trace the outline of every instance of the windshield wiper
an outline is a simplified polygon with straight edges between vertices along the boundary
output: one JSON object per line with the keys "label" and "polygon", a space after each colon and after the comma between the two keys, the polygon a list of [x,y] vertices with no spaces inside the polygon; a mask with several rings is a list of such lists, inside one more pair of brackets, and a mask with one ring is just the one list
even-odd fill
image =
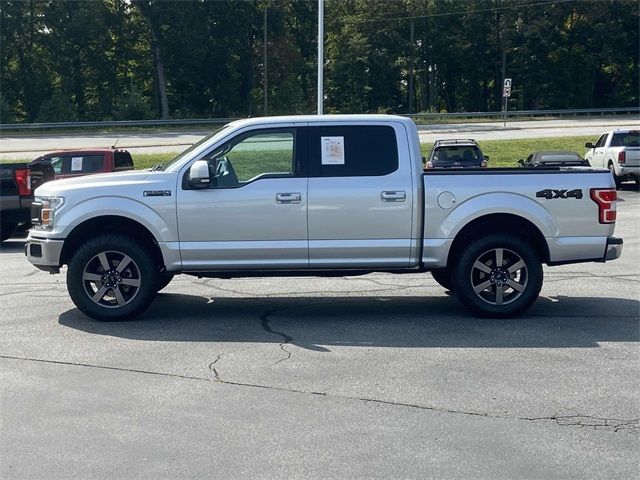
{"label": "windshield wiper", "polygon": [[164,165],[162,162],[153,166],[150,171],[163,171],[164,169]]}

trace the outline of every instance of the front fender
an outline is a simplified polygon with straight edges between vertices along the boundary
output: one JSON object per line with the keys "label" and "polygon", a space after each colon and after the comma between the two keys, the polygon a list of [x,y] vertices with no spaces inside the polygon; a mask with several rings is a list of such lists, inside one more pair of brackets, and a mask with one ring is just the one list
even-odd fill
{"label": "front fender", "polygon": [[553,237],[559,235],[559,225],[551,213],[537,202],[523,195],[512,193],[487,193],[470,198],[453,207],[441,223],[437,233],[439,238],[453,238],[468,224],[475,219],[492,214],[509,214],[524,218],[529,221],[539,229],[544,237]]}
{"label": "front fender", "polygon": [[165,205],[154,205],[155,209],[139,201],[124,197],[110,196],[99,196],[71,205],[68,209],[65,205],[56,214],[55,225],[56,237],[65,238],[75,227],[88,220],[103,216],[120,216],[136,221],[148,229],[158,242],[177,242],[178,238],[173,205],[169,202]]}

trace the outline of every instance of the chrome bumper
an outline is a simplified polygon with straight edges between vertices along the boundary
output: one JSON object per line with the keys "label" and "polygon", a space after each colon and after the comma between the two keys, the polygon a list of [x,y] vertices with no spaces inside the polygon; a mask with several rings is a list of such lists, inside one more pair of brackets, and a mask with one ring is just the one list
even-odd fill
{"label": "chrome bumper", "polygon": [[61,252],[63,247],[63,240],[46,239],[29,237],[25,245],[25,254],[30,263],[42,270],[52,273],[59,273]]}
{"label": "chrome bumper", "polygon": [[605,255],[603,260],[606,261],[617,259],[621,256],[623,247],[623,240],[620,238],[612,237],[608,237],[606,245]]}

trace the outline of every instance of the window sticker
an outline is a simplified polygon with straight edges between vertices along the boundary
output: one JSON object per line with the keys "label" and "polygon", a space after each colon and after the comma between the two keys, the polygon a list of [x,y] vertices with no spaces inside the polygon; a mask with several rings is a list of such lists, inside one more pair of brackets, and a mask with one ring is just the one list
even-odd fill
{"label": "window sticker", "polygon": [[71,171],[82,171],[83,157],[72,157],[71,167]]}
{"label": "window sticker", "polygon": [[321,144],[322,152],[321,161],[322,165],[345,165],[344,144],[344,136],[333,136],[331,137],[321,137]]}

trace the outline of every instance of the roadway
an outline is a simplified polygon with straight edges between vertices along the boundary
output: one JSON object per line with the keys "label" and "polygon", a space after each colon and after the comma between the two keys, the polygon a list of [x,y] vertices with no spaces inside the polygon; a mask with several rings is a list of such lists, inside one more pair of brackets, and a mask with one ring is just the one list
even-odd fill
{"label": "roadway", "polygon": [[638,474],[640,404],[639,363],[640,193],[627,186],[620,194],[616,234],[625,240],[622,259],[605,264],[591,263],[545,268],[545,283],[539,300],[521,317],[511,320],[474,319],[427,274],[394,275],[377,273],[360,277],[215,280],[178,276],[138,320],[100,324],[80,314],[67,295],[64,275],[50,276],[25,261],[22,238],[13,239],[0,245],[0,400],[0,478],[226,478],[492,478],[632,479]]}
{"label": "roadway", "polygon": [[[134,154],[176,152],[182,151],[216,129],[205,129],[196,126],[193,132],[183,130],[155,132],[123,132],[107,134],[66,133],[62,134],[30,135],[4,133],[0,139],[0,159],[32,159],[43,153],[59,149],[109,147],[117,143],[118,147],[127,148]],[[593,136],[594,142],[603,131],[619,128],[640,128],[640,119],[636,116],[628,117],[584,117],[560,120],[538,120],[514,122],[508,122],[505,128],[502,122],[467,123],[451,124],[419,125],[420,142],[432,142],[439,138],[473,138],[479,141],[570,136]]]}

